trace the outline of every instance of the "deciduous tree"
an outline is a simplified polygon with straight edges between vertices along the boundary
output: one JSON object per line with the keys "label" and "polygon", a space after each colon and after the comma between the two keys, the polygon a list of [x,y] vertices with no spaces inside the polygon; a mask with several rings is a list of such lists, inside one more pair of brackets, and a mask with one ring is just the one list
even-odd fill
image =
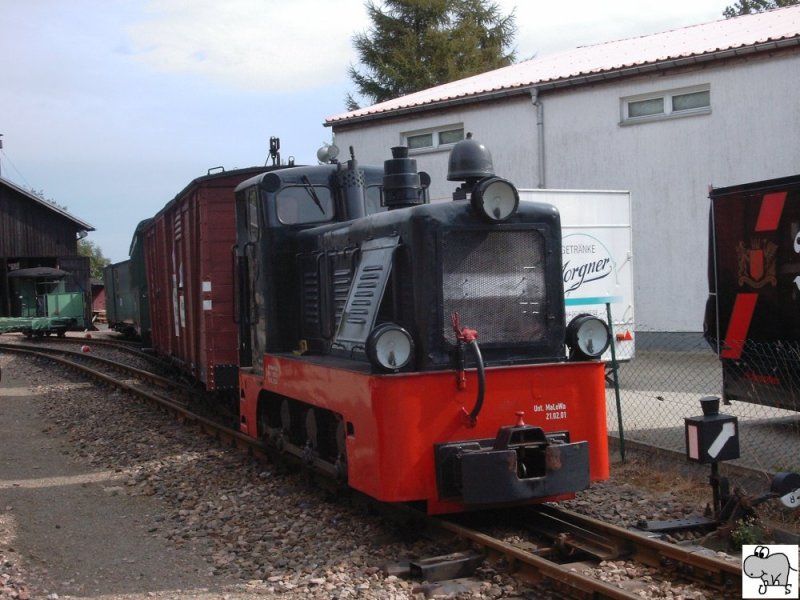
{"label": "deciduous tree", "polygon": [[82,238],[78,242],[78,255],[90,258],[90,277],[93,279],[103,279],[103,269],[111,263],[110,259],[104,257],[101,249],[94,242]]}

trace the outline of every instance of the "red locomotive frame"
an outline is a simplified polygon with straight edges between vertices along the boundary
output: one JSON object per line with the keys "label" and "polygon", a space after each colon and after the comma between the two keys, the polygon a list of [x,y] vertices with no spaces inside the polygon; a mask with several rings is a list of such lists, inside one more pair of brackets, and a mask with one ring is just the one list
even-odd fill
{"label": "red locomotive frame", "polygon": [[[287,356],[267,356],[264,360],[264,376],[243,373],[240,378],[242,431],[254,437],[258,436],[256,413],[259,395],[264,391],[304,400],[344,416],[347,432],[348,485],[368,495],[385,502],[426,501],[429,514],[465,511],[463,502],[439,498],[433,447],[442,440],[464,440],[495,437],[499,428],[516,423],[518,412],[523,412],[526,424],[540,427],[546,432],[569,431],[571,438],[596,441],[590,452],[590,480],[597,481],[607,479],[609,474],[605,412],[605,388],[602,363],[568,363],[498,368],[486,374],[490,383],[485,402],[493,408],[478,419],[475,427],[470,427],[464,414],[473,404],[477,383],[475,373],[468,373],[466,389],[459,391],[454,373],[449,372],[372,375],[330,368]],[[539,496],[537,502],[552,501],[574,496],[571,491],[565,494]]]}

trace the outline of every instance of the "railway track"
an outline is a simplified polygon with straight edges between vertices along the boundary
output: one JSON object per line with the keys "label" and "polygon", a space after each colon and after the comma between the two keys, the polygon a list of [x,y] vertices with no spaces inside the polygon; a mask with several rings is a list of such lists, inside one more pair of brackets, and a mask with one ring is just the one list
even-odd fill
{"label": "railway track", "polygon": [[[741,571],[739,565],[687,548],[667,543],[655,538],[549,505],[512,511],[517,525],[534,533],[537,541],[508,542],[472,524],[469,514],[448,519],[427,517],[416,512],[413,517],[429,531],[434,530],[455,536],[474,549],[466,554],[410,565],[409,575],[428,580],[463,576],[462,569],[476,562],[476,548],[478,560],[501,565],[521,581],[541,587],[554,597],[624,600],[642,599],[642,584],[635,580],[611,584],[592,574],[605,561],[632,561],[657,570],[659,580],[672,581],[677,578],[694,582],[716,598],[741,598]],[[152,404],[182,421],[192,423],[223,444],[236,447],[258,458],[274,457],[274,453],[262,442],[248,437],[207,417],[197,414],[184,399],[174,397],[182,387],[151,373],[87,354],[42,346],[13,343],[0,345],[0,351],[20,353],[53,361],[95,380],[115,386]]]}
{"label": "railway track", "polygon": [[514,511],[514,519],[518,527],[529,530],[537,541],[507,542],[454,520],[440,520],[438,526],[477,545],[485,551],[489,560],[503,562],[519,578],[530,583],[545,582],[547,587],[568,598],[591,598],[628,599],[645,597],[642,582],[634,579],[624,580],[613,584],[596,577],[602,563],[625,561],[650,567],[655,572],[654,581],[682,580],[701,586],[706,592],[713,591],[714,597],[741,598],[741,570],[739,564],[722,560],[701,549],[677,546],[640,532],[633,531],[551,505],[539,505]]}
{"label": "railway track", "polygon": [[155,395],[159,393],[164,401],[176,402],[175,398],[181,398],[180,403],[187,405],[191,397],[191,389],[167,377],[111,359],[85,352],[69,350],[48,345],[49,341],[44,343],[27,344],[21,343],[0,343],[0,350],[22,353],[52,360],[64,366],[83,373],[99,381],[121,387],[126,390],[140,395],[147,394]]}
{"label": "railway track", "polygon": [[98,337],[76,337],[71,334],[64,337],[50,336],[35,338],[27,338],[20,336],[6,336],[2,338],[7,344],[20,344],[32,347],[61,347],[69,345],[89,345],[93,347],[100,347],[114,349],[154,364],[163,364],[162,360],[154,355],[143,350],[141,345],[135,342],[116,339],[106,339]]}
{"label": "railway track", "polygon": [[[144,401],[184,422],[194,423],[208,434],[225,444],[238,447],[257,457],[268,458],[267,446],[219,423],[212,418],[199,414],[191,408],[191,399],[195,391],[180,383],[152,372],[91,354],[46,346],[41,343],[30,344],[16,343],[0,343],[0,352],[4,351],[52,361],[89,379],[113,386]],[[98,340],[91,340],[93,344]],[[120,375],[126,376],[123,380]]]}

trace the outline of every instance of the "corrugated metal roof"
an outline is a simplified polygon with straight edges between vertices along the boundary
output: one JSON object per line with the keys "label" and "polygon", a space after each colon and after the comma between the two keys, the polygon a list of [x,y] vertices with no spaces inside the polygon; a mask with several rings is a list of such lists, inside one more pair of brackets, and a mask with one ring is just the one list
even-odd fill
{"label": "corrugated metal roof", "polygon": [[324,124],[330,126],[345,122],[378,117],[403,110],[432,105],[440,105],[481,96],[507,94],[522,89],[578,83],[646,70],[683,62],[697,62],[725,57],[759,49],[768,49],[786,44],[800,44],[800,5],[786,8],[711,22],[655,34],[581,47],[547,56],[538,57],[503,68],[445,84],[361,109],[329,117]]}
{"label": "corrugated metal roof", "polygon": [[75,223],[79,228],[88,231],[96,231],[93,226],[77,218],[54,204],[43,199],[10,181],[4,178],[0,177],[0,185],[3,185],[25,196],[31,200],[60,215]]}

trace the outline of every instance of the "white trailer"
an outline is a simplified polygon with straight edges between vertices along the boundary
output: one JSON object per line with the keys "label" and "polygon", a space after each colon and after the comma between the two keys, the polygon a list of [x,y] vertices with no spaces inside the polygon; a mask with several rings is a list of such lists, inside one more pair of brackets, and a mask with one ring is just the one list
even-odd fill
{"label": "white trailer", "polygon": [[[561,215],[562,235],[562,267],[567,322],[579,314],[590,313],[607,322],[606,303],[610,304],[616,356],[617,360],[631,360],[635,348],[631,214],[630,192],[619,191],[564,190],[548,189],[519,189],[520,200],[551,203],[557,207]],[[607,361],[611,360],[610,348],[602,358]]]}

